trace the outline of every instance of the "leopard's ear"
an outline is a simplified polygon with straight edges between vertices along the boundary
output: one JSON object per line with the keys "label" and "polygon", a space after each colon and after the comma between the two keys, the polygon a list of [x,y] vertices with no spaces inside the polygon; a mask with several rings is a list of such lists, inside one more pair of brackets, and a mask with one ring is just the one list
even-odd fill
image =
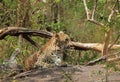
{"label": "leopard's ear", "polygon": [[58,32],[60,33],[56,33],[56,37],[59,38],[61,38],[59,37],[65,33],[62,31]]}

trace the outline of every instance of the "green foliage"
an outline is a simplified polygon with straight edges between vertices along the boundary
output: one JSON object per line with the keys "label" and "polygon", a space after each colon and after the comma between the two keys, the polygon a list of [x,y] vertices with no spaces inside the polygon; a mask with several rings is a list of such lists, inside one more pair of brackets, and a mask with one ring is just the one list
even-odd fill
{"label": "green foliage", "polygon": [[10,8],[14,8],[13,9],[17,7],[17,0],[3,0],[3,4],[4,3],[6,7]]}
{"label": "green foliage", "polygon": [[55,0],[56,3],[58,3],[62,0]]}
{"label": "green foliage", "polygon": [[81,53],[84,54],[80,59],[80,64],[84,64],[97,58],[100,56],[99,53],[92,51],[89,51]]}
{"label": "green foliage", "polygon": [[13,52],[16,48],[15,46],[17,45],[16,42],[17,42],[17,38],[12,39],[14,38],[10,36],[7,36],[3,42],[2,40],[0,46],[2,46],[1,49],[2,47],[1,52],[2,50],[1,57],[2,57],[0,61],[1,64],[4,60],[8,60],[12,54]]}
{"label": "green foliage", "polygon": [[119,69],[118,65],[119,67],[118,63],[120,62],[115,63],[117,62],[113,62],[107,63],[107,61],[105,67],[107,70],[120,71],[120,67]]}
{"label": "green foliage", "polygon": [[2,28],[6,26],[14,26],[16,22],[16,12],[17,4],[17,0],[3,0],[1,4],[0,2],[0,26],[1,24],[0,28]]}

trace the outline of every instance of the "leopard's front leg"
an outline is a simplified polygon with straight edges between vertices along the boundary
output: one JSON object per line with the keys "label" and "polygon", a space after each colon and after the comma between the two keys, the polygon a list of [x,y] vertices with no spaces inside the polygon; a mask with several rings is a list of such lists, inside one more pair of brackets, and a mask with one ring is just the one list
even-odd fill
{"label": "leopard's front leg", "polygon": [[35,69],[36,67],[41,68],[49,68],[55,66],[54,64],[50,64],[46,62],[42,61],[37,62],[35,64]]}

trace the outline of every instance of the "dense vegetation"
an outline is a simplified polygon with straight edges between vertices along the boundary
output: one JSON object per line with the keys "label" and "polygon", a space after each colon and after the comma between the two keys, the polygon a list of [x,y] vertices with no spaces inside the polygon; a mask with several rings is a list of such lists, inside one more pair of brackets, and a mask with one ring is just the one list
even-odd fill
{"label": "dense vegetation", "polygon": [[[110,30],[112,30],[112,32],[109,39],[109,43],[112,43],[116,38],[119,34],[120,18],[120,7],[119,0],[87,0],[87,6],[88,6],[90,10],[92,10],[94,6],[94,1],[98,1],[97,6],[97,8],[94,16],[95,20],[96,20],[104,24],[104,27],[88,21],[86,15],[86,13],[83,2],[85,0],[1,0],[0,3],[0,28],[2,28],[12,26],[25,27],[25,28],[41,30],[46,30],[52,32],[58,32],[61,30],[68,34],[74,42],[75,41],[91,43],[104,43],[105,39],[104,34],[108,32]],[[10,56],[17,47],[19,47],[18,42],[18,38],[17,38],[9,36],[2,40],[0,42],[0,63],[1,63],[5,60],[10,57]],[[99,56],[99,53],[94,51],[68,51],[69,56],[67,59],[67,61],[73,64],[81,64],[85,62],[87,62]],[[22,64],[23,59],[30,55],[35,51],[38,49],[32,46],[32,45],[28,43],[27,44],[25,40],[22,40],[21,48],[22,52],[18,57],[18,61]],[[37,37],[31,37],[37,42],[42,45],[48,40],[43,38]],[[113,5],[115,5],[115,10],[114,8],[115,13],[112,17],[110,22],[109,23],[108,18],[112,9]],[[119,44],[120,40],[119,40],[115,43]],[[78,58],[80,54],[81,56],[82,54],[81,58]]]}

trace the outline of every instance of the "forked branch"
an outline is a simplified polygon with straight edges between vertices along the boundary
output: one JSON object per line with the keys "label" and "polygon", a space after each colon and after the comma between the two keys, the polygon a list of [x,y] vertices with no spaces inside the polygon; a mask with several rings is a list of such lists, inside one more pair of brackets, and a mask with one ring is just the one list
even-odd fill
{"label": "forked branch", "polygon": [[99,22],[94,19],[95,12],[97,7],[97,1],[99,0],[95,0],[93,11],[91,16],[91,11],[90,10],[87,6],[86,0],[83,0],[83,2],[85,9],[88,22],[89,21],[93,23],[102,27],[106,27],[105,26],[104,24]]}

